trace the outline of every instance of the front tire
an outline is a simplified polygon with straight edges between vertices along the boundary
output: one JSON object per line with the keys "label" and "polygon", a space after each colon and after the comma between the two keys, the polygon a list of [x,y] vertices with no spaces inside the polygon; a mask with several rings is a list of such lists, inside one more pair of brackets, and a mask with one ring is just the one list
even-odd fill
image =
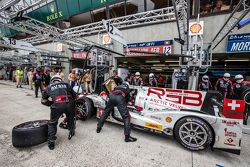
{"label": "front tire", "polygon": [[78,119],[85,121],[85,120],[89,119],[95,114],[95,110],[92,102],[89,98],[85,97],[83,97],[79,99],[76,102],[76,107],[77,115]]}
{"label": "front tire", "polygon": [[210,127],[206,122],[199,118],[193,117],[187,117],[183,118],[177,122],[174,130],[174,134],[177,140],[181,145],[190,150],[194,151],[203,150],[207,148],[212,142],[214,137],[214,135]]}

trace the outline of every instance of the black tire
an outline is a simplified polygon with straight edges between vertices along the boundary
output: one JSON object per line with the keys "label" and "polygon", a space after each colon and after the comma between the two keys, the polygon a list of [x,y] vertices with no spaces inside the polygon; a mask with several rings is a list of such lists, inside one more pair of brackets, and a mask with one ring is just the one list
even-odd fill
{"label": "black tire", "polygon": [[[213,141],[214,137],[214,135],[210,127],[206,122],[199,118],[193,117],[184,117],[177,122],[174,129],[174,133],[175,137],[180,144],[186,148],[193,151],[197,151],[206,149]],[[197,129],[195,128],[199,127],[196,131],[193,129]],[[185,128],[187,132],[185,132]],[[192,128],[193,130],[193,131],[191,130]],[[189,129],[190,131],[187,130]]]}
{"label": "black tire", "polygon": [[34,146],[43,143],[47,141],[48,131],[48,124],[49,120],[35,120],[37,121],[32,121],[23,123],[16,126],[12,129],[12,143],[14,147],[25,147]]}
{"label": "black tire", "polygon": [[95,109],[92,102],[89,98],[85,97],[83,97],[79,99],[76,102],[77,114],[78,112],[80,113],[80,117],[77,118],[80,119],[84,121],[91,118],[95,113]]}

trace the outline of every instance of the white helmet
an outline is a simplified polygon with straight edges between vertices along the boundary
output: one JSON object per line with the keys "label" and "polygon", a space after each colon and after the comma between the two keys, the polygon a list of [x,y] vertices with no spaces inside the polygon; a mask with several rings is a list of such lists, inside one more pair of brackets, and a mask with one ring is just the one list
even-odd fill
{"label": "white helmet", "polygon": [[223,78],[225,81],[228,81],[230,77],[230,74],[228,73],[224,73]]}
{"label": "white helmet", "polygon": [[149,74],[149,78],[151,78],[155,76],[153,75],[155,74],[151,73]]}
{"label": "white helmet", "polygon": [[130,86],[129,82],[124,81],[122,84],[122,85],[126,85],[124,86],[128,87]]}
{"label": "white helmet", "polygon": [[209,78],[207,75],[204,75],[202,78],[203,83],[204,82],[208,82]]}
{"label": "white helmet", "polygon": [[55,75],[51,78],[50,82],[51,80],[51,83],[53,83],[57,81],[60,82],[62,81],[61,77],[59,75]]}
{"label": "white helmet", "polygon": [[136,72],[135,75],[136,76],[140,76],[140,72]]}
{"label": "white helmet", "polygon": [[235,79],[237,83],[241,83],[244,79],[245,78],[241,75],[239,74],[235,76]]}

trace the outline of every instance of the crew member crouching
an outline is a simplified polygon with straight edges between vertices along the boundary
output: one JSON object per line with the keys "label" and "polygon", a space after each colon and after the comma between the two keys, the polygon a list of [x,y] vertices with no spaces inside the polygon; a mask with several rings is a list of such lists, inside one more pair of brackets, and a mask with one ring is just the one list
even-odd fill
{"label": "crew member crouching", "polygon": [[[58,121],[62,114],[65,113],[68,119],[68,123],[69,135],[68,139],[70,140],[73,135],[74,137],[75,131],[75,104],[76,94],[71,87],[67,83],[63,82],[60,76],[56,75],[51,78],[51,83],[45,90],[43,94],[41,103],[44,105],[50,106],[51,110],[50,117],[50,121],[48,125],[48,147],[52,150],[54,149],[55,145],[56,135],[57,131],[57,127]],[[51,97],[52,101],[47,100]]]}
{"label": "crew member crouching", "polygon": [[110,93],[109,97],[109,101],[108,101],[103,114],[101,116],[98,122],[96,132],[99,134],[104,124],[104,122],[108,117],[109,116],[111,111],[113,110],[116,105],[124,123],[124,128],[125,142],[135,142],[137,139],[130,136],[131,131],[130,122],[130,117],[129,112],[127,108],[127,104],[130,98],[130,94],[129,83],[127,82],[123,82],[122,85],[120,85],[114,88],[114,90]]}

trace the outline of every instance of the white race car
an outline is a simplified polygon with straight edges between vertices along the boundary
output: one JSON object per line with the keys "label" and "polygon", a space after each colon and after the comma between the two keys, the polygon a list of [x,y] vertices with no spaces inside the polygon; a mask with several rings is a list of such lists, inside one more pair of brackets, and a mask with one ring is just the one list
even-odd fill
{"label": "white race car", "polygon": [[[237,119],[227,118],[222,114],[223,108],[222,100],[222,95],[216,91],[206,92],[186,90],[163,88],[142,87],[130,86],[134,93],[135,99],[134,104],[128,106],[130,112],[132,125],[136,128],[166,135],[172,135],[181,145],[190,150],[202,150],[208,147],[219,149],[233,153],[240,154],[242,133],[243,119]],[[96,112],[97,117],[100,117],[104,110],[108,98],[104,92],[99,95],[93,95],[83,96],[78,99],[77,106],[80,113],[87,118],[89,118]],[[235,113],[237,118],[242,113],[238,110],[244,108],[244,102],[236,100],[230,100],[227,104],[231,115]],[[107,121],[109,121],[122,124],[122,119],[116,107]]]}

